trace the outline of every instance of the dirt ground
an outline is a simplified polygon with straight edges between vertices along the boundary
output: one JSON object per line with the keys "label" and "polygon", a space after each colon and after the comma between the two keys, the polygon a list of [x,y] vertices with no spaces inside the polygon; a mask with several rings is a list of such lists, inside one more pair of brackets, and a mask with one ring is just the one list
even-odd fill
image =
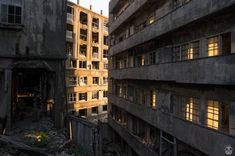
{"label": "dirt ground", "polygon": [[[86,152],[85,152],[81,149],[78,147],[71,144],[67,138],[67,133],[66,129],[63,129],[59,130],[55,128],[54,127],[52,122],[50,118],[43,118],[38,121],[33,121],[29,119],[26,119],[22,121],[17,122],[17,124],[14,124],[12,130],[7,137],[8,139],[16,142],[36,149],[43,152],[48,153],[49,156],[86,156]],[[7,145],[1,144],[1,141],[0,144],[0,156],[26,156],[30,155],[26,153],[11,147]]]}

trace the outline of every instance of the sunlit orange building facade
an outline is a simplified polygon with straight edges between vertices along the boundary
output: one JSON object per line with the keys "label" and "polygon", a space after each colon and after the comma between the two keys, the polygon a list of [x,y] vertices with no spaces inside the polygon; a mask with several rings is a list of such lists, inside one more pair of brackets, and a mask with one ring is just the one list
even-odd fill
{"label": "sunlit orange building facade", "polygon": [[68,57],[66,66],[67,72],[66,76],[67,88],[68,108],[69,112],[73,112],[74,114],[79,116],[84,117],[92,116],[105,113],[107,112],[107,100],[108,78],[108,31],[107,26],[108,19],[101,14],[96,13],[92,11],[92,5],[89,10],[76,3],[68,2],[67,7],[67,33],[66,37],[67,53]]}

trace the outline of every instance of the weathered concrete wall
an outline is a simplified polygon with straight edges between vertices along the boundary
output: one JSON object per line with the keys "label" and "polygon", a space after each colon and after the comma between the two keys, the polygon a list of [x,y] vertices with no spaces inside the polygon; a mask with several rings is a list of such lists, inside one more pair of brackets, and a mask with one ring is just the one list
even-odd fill
{"label": "weathered concrete wall", "polygon": [[[112,46],[110,49],[110,55],[114,55],[135,46],[147,41],[153,39],[170,31],[178,28],[193,21],[197,20],[229,6],[232,6],[235,2],[234,0],[223,1],[215,0],[210,0],[204,1],[199,0],[195,1],[192,1],[179,9],[173,10],[165,16],[164,17],[159,19],[154,23],[148,26],[148,27],[132,36],[125,40],[125,42],[121,42],[116,45]],[[130,11],[130,12],[135,13],[136,10],[135,10],[130,7],[117,19],[117,20],[110,25],[110,29],[109,32],[111,32],[115,29],[119,27],[115,26],[118,24],[119,25],[128,19],[126,14]],[[122,19],[122,22],[118,21]],[[132,4],[133,5],[136,3]]]}
{"label": "weathered concrete wall", "polygon": [[[15,64],[21,62],[29,65],[25,68],[37,68],[37,61],[42,62],[44,61],[55,75],[56,79],[54,80],[55,86],[55,125],[60,128],[63,124],[63,116],[65,100],[65,86],[64,82],[65,72],[65,66],[64,62],[66,58],[65,50],[66,10],[66,0],[46,0],[42,1],[28,0],[23,2],[22,9],[22,25],[9,25],[0,23],[0,70],[2,70],[3,76],[8,79],[2,79],[1,84],[5,85],[4,89],[1,89],[0,95],[2,95],[0,106],[1,110],[1,116],[8,114],[8,125],[10,125],[11,119],[12,89],[12,69],[16,67]],[[36,67],[28,66],[32,63],[32,59],[36,62],[32,65]]]}
{"label": "weathered concrete wall", "polygon": [[118,3],[119,0],[111,0],[109,4],[109,12],[112,12],[115,7]]}
{"label": "weathered concrete wall", "polygon": [[[110,34],[117,28],[126,20],[132,15],[139,9],[148,1],[146,0],[135,0],[127,9],[127,10],[120,15],[116,20],[111,23],[110,22],[109,32]],[[112,1],[111,1],[110,5],[112,5]],[[116,0],[113,0],[114,1]]]}
{"label": "weathered concrete wall", "polygon": [[13,57],[17,56],[22,57],[26,56],[29,57],[65,58],[65,25],[66,15],[65,13],[66,9],[65,0],[61,1],[62,0],[50,0],[42,1],[28,0],[23,2],[23,17],[22,26],[18,26],[16,30],[13,25],[12,29],[8,29],[8,26],[4,26],[3,25],[4,29],[0,29],[0,42],[1,46],[0,53],[0,57]]}
{"label": "weathered concrete wall", "polygon": [[[170,114],[148,108],[142,105],[138,105],[112,95],[109,95],[110,103],[111,103],[119,107],[136,116],[141,117],[141,119],[158,128],[174,136],[178,139],[183,141],[188,144],[196,148],[209,155],[214,156],[220,156],[224,155],[224,146],[228,145],[235,146],[235,141],[234,137],[228,136],[217,132],[202,126],[195,124],[189,124],[188,122],[181,119]],[[137,148],[138,146],[132,147]]]}
{"label": "weathered concrete wall", "polygon": [[69,117],[68,122],[71,122],[72,129],[72,142],[79,145],[86,151],[89,156],[96,156],[100,155],[100,149],[101,141],[99,137],[100,137],[100,134],[98,126],[89,122],[90,121],[85,121],[84,119],[80,119],[75,117]]}
{"label": "weathered concrete wall", "polygon": [[[0,118],[2,118],[6,115],[8,111],[7,110],[9,106],[5,104],[8,103],[11,99],[9,95],[11,94],[9,90],[9,88],[11,88],[10,84],[11,76],[11,72],[7,69],[10,65],[11,61],[9,60],[3,60],[1,61],[0,76],[0,95],[2,98],[0,100]],[[6,68],[5,70],[2,68]]]}
{"label": "weathered concrete wall", "polygon": [[179,83],[185,83],[208,84],[221,84],[225,85],[230,84],[235,84],[235,75],[233,71],[235,70],[235,66],[234,61],[235,57],[233,54],[228,56],[221,56],[217,57],[205,58],[189,61],[185,61],[173,63],[166,63],[154,65],[147,66],[143,66],[138,68],[131,68],[116,70],[112,70],[108,73],[110,73],[110,78],[119,79],[131,79],[150,80],[167,81],[171,81]]}

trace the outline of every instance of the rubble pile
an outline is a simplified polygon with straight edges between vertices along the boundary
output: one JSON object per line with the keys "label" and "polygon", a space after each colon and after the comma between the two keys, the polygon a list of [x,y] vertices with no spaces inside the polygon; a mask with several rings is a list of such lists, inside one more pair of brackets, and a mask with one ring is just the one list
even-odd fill
{"label": "rubble pile", "polygon": [[[48,156],[85,156],[85,152],[81,152],[83,151],[79,148],[73,145],[71,145],[69,140],[67,140],[67,133],[66,129],[59,130],[55,128],[54,129],[53,123],[50,118],[43,118],[38,121],[36,121],[26,120],[17,124],[10,133],[8,137],[12,140],[22,143],[29,147],[36,148],[43,152],[48,153]],[[26,154],[18,151],[14,149],[6,148],[2,148],[2,146],[0,146],[0,156],[12,156],[16,155],[23,156],[29,156]]]}
{"label": "rubble pile", "polygon": [[9,147],[5,145],[0,144],[0,156],[16,156],[14,155],[21,156],[29,156],[27,154],[13,148]]}

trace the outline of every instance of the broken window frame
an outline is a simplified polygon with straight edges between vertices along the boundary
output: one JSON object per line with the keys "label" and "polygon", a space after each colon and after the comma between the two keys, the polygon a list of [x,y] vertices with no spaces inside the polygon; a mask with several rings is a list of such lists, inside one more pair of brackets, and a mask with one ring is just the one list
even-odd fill
{"label": "broken window frame", "polygon": [[82,69],[86,69],[87,67],[87,62],[85,61],[79,61],[79,68]]}
{"label": "broken window frame", "polygon": [[99,77],[93,77],[92,80],[92,84],[95,85],[99,85]]}
{"label": "broken window frame", "polygon": [[107,98],[108,96],[108,91],[106,90],[107,91],[103,91],[103,98]]}
{"label": "broken window frame", "polygon": [[94,100],[98,100],[99,98],[99,91],[93,91],[92,94],[92,99]]}
{"label": "broken window frame", "polygon": [[92,27],[98,29],[99,29],[99,23],[100,19],[96,17],[92,17]]}
{"label": "broken window frame", "polygon": [[108,57],[108,50],[103,50],[103,59],[107,59]]}
{"label": "broken window frame", "polygon": [[94,114],[98,114],[99,113],[98,109],[99,110],[97,106],[96,107],[92,107],[91,111],[93,115]]}
{"label": "broken window frame", "polygon": [[74,68],[73,69],[77,68],[77,60],[75,60],[71,59],[70,62],[70,68]]}
{"label": "broken window frame", "polygon": [[99,70],[99,62],[97,61],[92,61],[92,69],[95,70]]}
{"label": "broken window frame", "polygon": [[87,93],[79,93],[79,101],[87,101]]}
{"label": "broken window frame", "polygon": [[88,85],[87,84],[87,77],[85,76],[81,77],[79,77],[79,85],[82,86]]}
{"label": "broken window frame", "polygon": [[108,110],[108,106],[107,105],[103,105],[102,107],[102,111],[105,112],[109,111]]}
{"label": "broken window frame", "polygon": [[84,41],[87,41],[87,29],[80,29],[80,39]]}
{"label": "broken window frame", "polygon": [[98,59],[99,57],[99,47],[93,46],[92,49],[92,58],[94,59]]}
{"label": "broken window frame", "polygon": [[92,32],[92,43],[97,44],[99,44],[99,32]]}
{"label": "broken window frame", "polygon": [[76,76],[72,77],[67,78],[69,79],[68,81],[68,85],[71,86],[77,86],[78,82],[78,80]]}
{"label": "broken window frame", "polygon": [[[80,19],[80,23],[84,25],[87,25],[88,23],[88,17],[87,13],[81,11],[79,14]],[[85,21],[83,17],[82,19],[81,16],[86,16],[86,17]],[[84,15],[82,15],[82,14],[83,14]]]}
{"label": "broken window frame", "polygon": [[108,46],[108,36],[104,36],[103,39],[103,44]]}
{"label": "broken window frame", "polygon": [[79,53],[81,57],[86,57],[87,55],[87,45],[83,44],[84,45],[80,45],[80,49]]}
{"label": "broken window frame", "polygon": [[108,84],[108,77],[103,77],[103,84],[106,85]]}

